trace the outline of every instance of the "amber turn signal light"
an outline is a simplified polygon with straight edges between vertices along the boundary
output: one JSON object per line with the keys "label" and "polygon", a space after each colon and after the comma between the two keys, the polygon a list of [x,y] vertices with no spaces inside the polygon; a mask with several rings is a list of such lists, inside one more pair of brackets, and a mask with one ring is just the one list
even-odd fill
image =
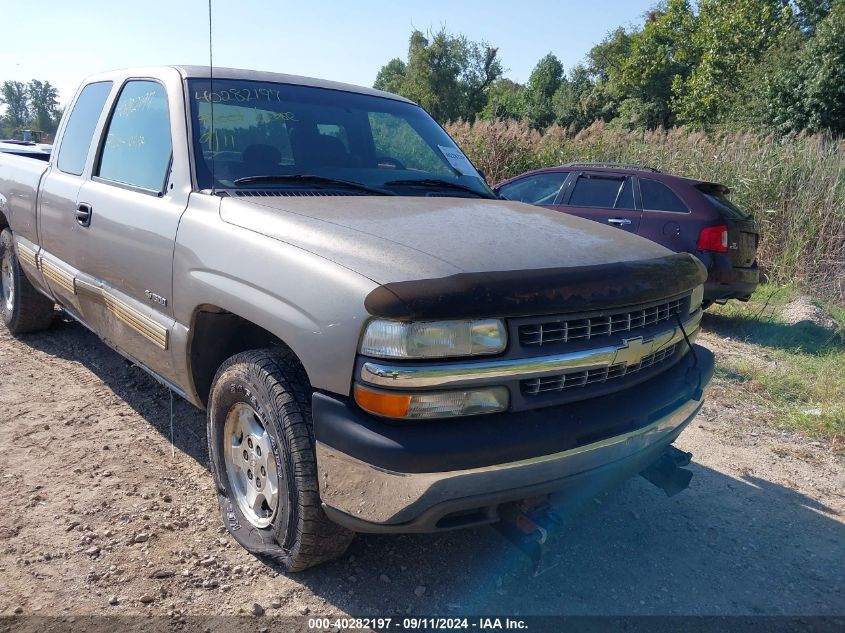
{"label": "amber turn signal light", "polygon": [[455,390],[451,391],[402,393],[372,390],[364,386],[356,384],[354,388],[355,401],[365,411],[383,417],[412,420],[445,418],[501,412],[507,409],[509,404],[509,394],[506,388],[500,386],[469,390]]}
{"label": "amber turn signal light", "polygon": [[372,391],[359,385],[355,385],[354,392],[356,403],[363,409],[368,412],[376,415],[394,418],[402,418],[406,417],[411,401],[411,395]]}

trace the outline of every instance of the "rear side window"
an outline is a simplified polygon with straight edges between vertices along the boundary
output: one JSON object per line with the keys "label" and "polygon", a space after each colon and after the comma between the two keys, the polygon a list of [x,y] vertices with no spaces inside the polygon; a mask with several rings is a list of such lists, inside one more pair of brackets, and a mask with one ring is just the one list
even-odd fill
{"label": "rear side window", "polygon": [[531,204],[553,204],[569,172],[552,172],[533,175],[505,185],[497,191],[504,199],[525,202]]}
{"label": "rear side window", "polygon": [[170,163],[172,147],[166,90],[157,81],[129,81],[122,90],[112,114],[107,130],[99,165],[96,175],[101,178],[155,192],[162,192]]}
{"label": "rear side window", "polygon": [[112,82],[97,82],[85,86],[75,104],[65,129],[58,154],[57,166],[60,171],[75,175],[82,175],[95,128],[103,109],[104,105],[112,86]]}
{"label": "rear side window", "polygon": [[630,178],[589,175],[583,175],[578,178],[568,204],[571,206],[616,209],[635,209],[633,193]]}
{"label": "rear side window", "polygon": [[688,212],[688,209],[678,196],[662,183],[654,180],[640,178],[640,187],[642,198],[643,210],[675,212]]}

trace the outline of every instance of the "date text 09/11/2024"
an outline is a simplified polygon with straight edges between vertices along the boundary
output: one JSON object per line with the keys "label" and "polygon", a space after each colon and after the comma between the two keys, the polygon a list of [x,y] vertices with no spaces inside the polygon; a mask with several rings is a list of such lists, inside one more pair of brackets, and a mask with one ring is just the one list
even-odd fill
{"label": "date text 09/11/2024", "polygon": [[474,630],[482,631],[495,630],[522,630],[527,629],[527,624],[523,619],[513,618],[481,617],[476,619],[460,617],[456,618],[426,617],[406,617],[401,619],[388,617],[376,617],[370,618],[363,617],[359,618],[308,618],[308,628],[314,630],[345,630],[368,629],[372,628],[376,630]]}

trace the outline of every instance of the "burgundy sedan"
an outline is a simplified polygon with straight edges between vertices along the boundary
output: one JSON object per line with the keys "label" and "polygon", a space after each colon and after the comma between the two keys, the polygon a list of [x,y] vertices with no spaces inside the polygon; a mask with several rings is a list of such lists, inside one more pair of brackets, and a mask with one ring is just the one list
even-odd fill
{"label": "burgundy sedan", "polygon": [[535,204],[611,225],[640,235],[678,252],[688,252],[697,256],[708,268],[709,274],[705,289],[705,301],[712,303],[732,299],[747,300],[760,281],[756,257],[759,234],[753,217],[728,200],[729,189],[723,185],[670,175],[646,167],[618,164],[575,163],[531,171],[499,183],[494,189],[502,198]]}

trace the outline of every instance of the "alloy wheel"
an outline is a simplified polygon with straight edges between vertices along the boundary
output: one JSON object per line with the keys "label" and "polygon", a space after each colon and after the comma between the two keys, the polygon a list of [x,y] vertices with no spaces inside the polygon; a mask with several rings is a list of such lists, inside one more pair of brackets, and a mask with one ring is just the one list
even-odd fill
{"label": "alloy wheel", "polygon": [[14,279],[12,273],[11,251],[7,250],[0,261],[0,295],[7,312],[11,313],[14,306]]}
{"label": "alloy wheel", "polygon": [[278,510],[279,496],[276,462],[273,457],[270,437],[261,418],[249,404],[238,403],[230,409],[225,421],[223,439],[223,453],[230,490],[242,513],[248,521],[258,528],[265,528],[270,525]]}

